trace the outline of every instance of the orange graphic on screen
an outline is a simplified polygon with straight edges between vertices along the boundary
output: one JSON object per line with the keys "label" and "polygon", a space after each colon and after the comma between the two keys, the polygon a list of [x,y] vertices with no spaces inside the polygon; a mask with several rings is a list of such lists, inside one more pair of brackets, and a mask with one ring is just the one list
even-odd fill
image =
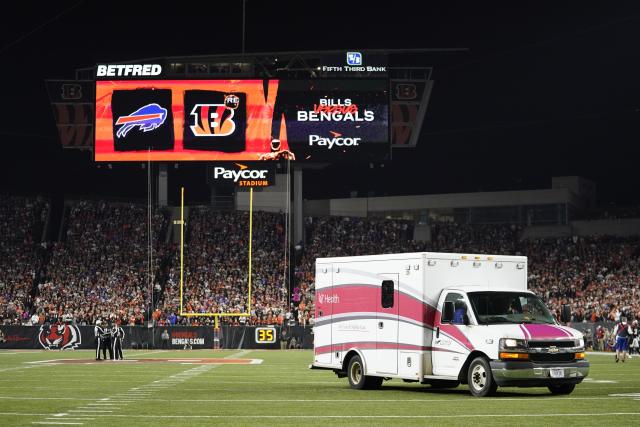
{"label": "orange graphic on screen", "polygon": [[[222,160],[257,160],[272,151],[271,142],[274,137],[279,137],[282,149],[289,150],[286,133],[279,135],[271,135],[274,109],[278,92],[279,80],[270,80],[265,83],[261,80],[183,80],[145,81],[96,81],[95,161],[147,161]],[[155,150],[116,151],[114,146],[113,119],[111,101],[114,90],[123,91],[137,89],[171,89],[171,111],[173,122],[174,146],[169,150]],[[246,100],[245,150],[238,152],[206,151],[184,148],[183,133],[185,126],[190,129],[195,137],[212,138],[233,135],[239,127],[235,120],[238,97],[233,94],[245,94]],[[226,94],[223,104],[196,104],[189,113],[185,116],[184,96],[187,90],[215,91]]]}

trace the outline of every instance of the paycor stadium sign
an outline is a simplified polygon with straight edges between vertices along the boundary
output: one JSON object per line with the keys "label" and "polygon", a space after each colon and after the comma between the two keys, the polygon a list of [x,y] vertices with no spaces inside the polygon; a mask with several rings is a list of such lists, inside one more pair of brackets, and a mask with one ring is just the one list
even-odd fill
{"label": "paycor stadium sign", "polygon": [[260,162],[256,163],[247,162],[239,163],[234,162],[222,163],[215,162],[211,168],[210,176],[213,183],[225,183],[232,184],[238,187],[265,187],[275,185],[275,165],[271,163]]}

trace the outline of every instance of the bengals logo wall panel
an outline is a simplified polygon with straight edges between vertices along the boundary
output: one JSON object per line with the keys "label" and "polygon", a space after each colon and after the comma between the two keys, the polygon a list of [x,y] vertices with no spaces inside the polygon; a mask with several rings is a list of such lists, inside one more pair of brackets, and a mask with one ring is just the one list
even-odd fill
{"label": "bengals logo wall panel", "polygon": [[245,93],[238,93],[230,94],[218,91],[196,90],[186,90],[184,96],[184,117],[183,140],[185,149],[222,151],[223,152],[241,152],[246,150],[247,101]]}

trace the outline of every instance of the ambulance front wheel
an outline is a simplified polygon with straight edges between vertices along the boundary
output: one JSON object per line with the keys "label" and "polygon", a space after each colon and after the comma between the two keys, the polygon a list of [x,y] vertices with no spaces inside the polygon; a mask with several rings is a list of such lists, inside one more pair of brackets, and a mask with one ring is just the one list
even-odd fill
{"label": "ambulance front wheel", "polygon": [[478,397],[483,397],[491,395],[495,393],[497,386],[492,374],[489,362],[485,357],[477,357],[470,363],[468,370],[468,385],[472,395]]}
{"label": "ambulance front wheel", "polygon": [[364,376],[364,367],[360,356],[354,355],[350,360],[348,366],[348,377],[350,385],[352,388],[360,390],[365,389],[376,389],[381,386],[383,378],[380,377]]}

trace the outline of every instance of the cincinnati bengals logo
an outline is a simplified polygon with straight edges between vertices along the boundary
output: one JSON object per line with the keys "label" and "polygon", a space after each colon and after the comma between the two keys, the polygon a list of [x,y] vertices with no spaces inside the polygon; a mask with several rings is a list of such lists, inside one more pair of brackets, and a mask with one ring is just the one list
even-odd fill
{"label": "cincinnati bengals logo", "polygon": [[196,104],[189,114],[192,116],[193,122],[190,128],[194,136],[199,137],[204,137],[227,136],[232,134],[235,130],[236,126],[233,120],[234,114],[234,109],[230,108],[226,105],[222,104]]}
{"label": "cincinnati bengals logo", "polygon": [[45,325],[41,326],[38,336],[38,341],[43,348],[49,350],[57,350],[76,349],[81,343],[81,334],[79,329],[76,325],[58,324],[53,325]]}
{"label": "cincinnati bengals logo", "polygon": [[78,84],[63,84],[61,87],[61,98],[64,100],[76,100],[81,99],[83,95],[82,92],[82,86]]}
{"label": "cincinnati bengals logo", "polygon": [[395,90],[396,98],[400,100],[412,100],[418,97],[416,85],[411,83],[402,83],[396,85]]}

